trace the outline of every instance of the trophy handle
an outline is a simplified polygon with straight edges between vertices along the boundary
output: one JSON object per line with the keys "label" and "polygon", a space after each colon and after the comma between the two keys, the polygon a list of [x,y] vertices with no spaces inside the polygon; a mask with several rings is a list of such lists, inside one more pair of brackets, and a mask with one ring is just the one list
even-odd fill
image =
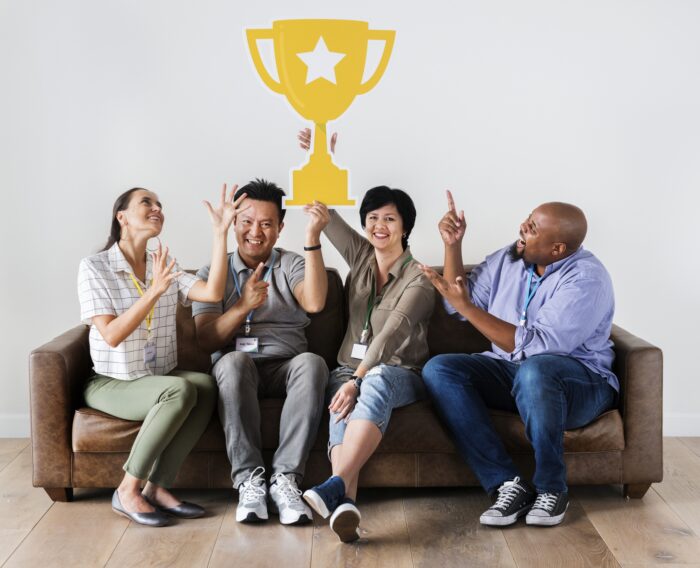
{"label": "trophy handle", "polygon": [[273,29],[247,29],[246,32],[249,50],[256,69],[263,82],[273,91],[280,94],[285,94],[281,84],[273,79],[267,70],[260,55],[257,42],[262,39],[267,39],[274,40]]}
{"label": "trophy handle", "polygon": [[371,90],[379,82],[385,71],[393,48],[395,37],[395,31],[391,30],[368,30],[368,40],[384,40],[385,44],[384,51],[381,59],[373,75],[367,82],[362,84],[359,89],[358,94],[364,94]]}

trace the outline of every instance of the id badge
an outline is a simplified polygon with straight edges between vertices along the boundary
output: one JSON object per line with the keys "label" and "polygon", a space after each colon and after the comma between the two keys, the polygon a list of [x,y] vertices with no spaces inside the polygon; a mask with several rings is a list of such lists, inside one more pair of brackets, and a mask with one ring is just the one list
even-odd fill
{"label": "id badge", "polygon": [[144,363],[147,367],[151,367],[155,365],[156,359],[156,345],[154,341],[148,340],[144,347]]}
{"label": "id badge", "polygon": [[351,353],[351,358],[363,360],[365,356],[368,346],[364,344],[360,343],[354,343]]}
{"label": "id badge", "polygon": [[244,337],[236,337],[236,351],[258,353],[258,337],[253,337],[246,336]]}

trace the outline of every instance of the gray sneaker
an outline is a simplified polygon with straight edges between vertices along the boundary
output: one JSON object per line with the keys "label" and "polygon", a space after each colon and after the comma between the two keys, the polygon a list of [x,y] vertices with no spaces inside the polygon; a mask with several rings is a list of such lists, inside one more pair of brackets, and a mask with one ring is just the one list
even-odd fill
{"label": "gray sneaker", "polygon": [[312,513],[308,506],[304,503],[301,497],[302,493],[298,488],[294,474],[275,473],[271,478],[270,493],[270,498],[272,511],[279,514],[280,522],[285,525],[310,523],[312,519]]}
{"label": "gray sneaker", "polygon": [[239,500],[236,512],[236,520],[239,522],[259,522],[268,520],[267,499],[267,489],[264,476],[265,471],[263,467],[258,467],[250,473],[248,480],[244,481],[238,488],[239,496]]}
{"label": "gray sneaker", "polygon": [[520,477],[517,477],[512,480],[504,482],[497,490],[497,497],[495,503],[481,515],[480,520],[482,524],[493,526],[506,526],[515,523],[519,517],[525,515],[530,509],[536,497],[536,493],[533,487],[527,482],[520,479]]}

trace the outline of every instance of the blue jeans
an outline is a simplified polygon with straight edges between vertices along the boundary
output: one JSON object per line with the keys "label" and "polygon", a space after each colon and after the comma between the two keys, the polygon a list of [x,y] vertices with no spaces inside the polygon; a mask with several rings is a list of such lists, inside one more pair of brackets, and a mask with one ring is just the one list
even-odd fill
{"label": "blue jeans", "polygon": [[565,466],[563,458],[563,431],[586,425],[615,404],[616,392],[605,379],[571,357],[545,354],[530,357],[520,364],[481,355],[450,354],[433,357],[423,369],[423,377],[430,396],[451,433],[458,449],[473,471],[486,491],[492,493],[505,481],[520,475],[494,428],[487,408],[518,412],[524,421],[527,438],[533,446],[536,466],[533,482],[538,492],[558,493],[567,491]]}
{"label": "blue jeans", "polygon": [[[373,368],[365,375],[361,387],[361,391],[354,408],[348,416],[348,421],[359,419],[369,420],[377,426],[383,435],[386,430],[393,409],[405,406],[426,397],[425,387],[419,373],[401,367],[382,364]],[[344,383],[352,376],[353,370],[346,367],[340,367],[331,372],[327,392],[327,404]],[[336,445],[342,444],[347,423],[343,420],[336,423],[337,413],[330,414],[328,453]]]}

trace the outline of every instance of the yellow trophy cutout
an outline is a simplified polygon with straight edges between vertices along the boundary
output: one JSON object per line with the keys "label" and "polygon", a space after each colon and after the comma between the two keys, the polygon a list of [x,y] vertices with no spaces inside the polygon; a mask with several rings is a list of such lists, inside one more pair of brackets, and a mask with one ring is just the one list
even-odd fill
{"label": "yellow trophy cutout", "polygon": [[[275,20],[271,29],[246,29],[247,41],[254,65],[263,82],[274,92],[285,95],[292,107],[303,117],[314,122],[313,150],[307,163],[300,169],[292,171],[292,198],[285,198],[285,206],[302,206],[316,200],[331,206],[353,206],[356,202],[348,194],[348,170],[342,170],[335,165],[328,150],[326,123],[336,119],[346,111],[357,95],[369,92],[379,81],[386,69],[395,39],[395,30],[370,30],[368,22],[347,20],[317,19]],[[362,83],[369,40],[383,40],[385,44],[381,59],[371,78]],[[273,40],[279,82],[273,79],[263,64],[258,47],[258,40]]]}

